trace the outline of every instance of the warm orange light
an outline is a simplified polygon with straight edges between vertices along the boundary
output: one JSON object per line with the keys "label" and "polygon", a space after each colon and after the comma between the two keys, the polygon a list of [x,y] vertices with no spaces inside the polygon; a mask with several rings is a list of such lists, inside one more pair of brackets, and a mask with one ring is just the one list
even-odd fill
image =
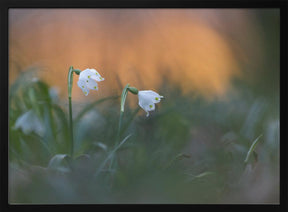
{"label": "warm orange light", "polygon": [[[230,46],[226,39],[213,28],[193,16],[193,12],[186,10],[110,10],[105,9],[101,10],[61,10],[55,9],[37,10],[26,10],[26,19],[19,21],[13,21],[17,14],[20,18],[19,10],[14,10],[9,14],[12,19],[10,23],[10,52],[9,56],[11,81],[19,66],[23,68],[28,66],[40,64],[44,66],[43,77],[52,84],[60,87],[61,93],[66,95],[67,75],[68,69],[72,64],[76,69],[96,68],[106,80],[99,84],[99,90],[96,95],[107,95],[116,93],[120,94],[123,87],[128,83],[140,89],[158,89],[163,81],[163,77],[167,77],[171,83],[178,84],[182,89],[184,94],[192,91],[208,97],[224,94],[230,83],[230,79],[239,74],[238,65]],[[82,97],[81,89],[74,89],[73,95]],[[75,79],[73,86],[77,87]]]}

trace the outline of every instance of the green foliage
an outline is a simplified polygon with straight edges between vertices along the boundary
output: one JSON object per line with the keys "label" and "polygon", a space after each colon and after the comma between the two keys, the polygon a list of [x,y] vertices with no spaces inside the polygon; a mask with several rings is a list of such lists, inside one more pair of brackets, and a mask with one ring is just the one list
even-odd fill
{"label": "green foliage", "polygon": [[[237,85],[238,95],[228,95],[228,100],[207,101],[194,95],[181,95],[176,87],[169,87],[163,85],[161,93],[165,94],[165,98],[148,117],[139,113],[140,107],[132,108],[126,103],[119,132],[119,96],[106,97],[85,105],[74,117],[75,152],[74,158],[69,157],[70,149],[68,126],[67,103],[55,102],[49,91],[51,87],[41,80],[33,81],[31,72],[26,71],[10,86],[9,101],[9,176],[10,182],[9,203],[16,203],[124,203],[227,203],[236,202],[240,199],[245,200],[245,189],[257,189],[255,181],[263,179],[276,179],[279,166],[279,104],[269,97],[256,95],[244,85]],[[25,134],[20,128],[14,129],[19,116],[31,110],[36,114],[45,130],[43,135],[33,131]],[[247,160],[246,168],[243,160],[257,154],[257,160]],[[250,164],[254,168],[245,175]],[[78,102],[73,102],[73,108],[79,107]],[[261,134],[262,142],[254,138]],[[115,142],[119,133],[119,143]]]}

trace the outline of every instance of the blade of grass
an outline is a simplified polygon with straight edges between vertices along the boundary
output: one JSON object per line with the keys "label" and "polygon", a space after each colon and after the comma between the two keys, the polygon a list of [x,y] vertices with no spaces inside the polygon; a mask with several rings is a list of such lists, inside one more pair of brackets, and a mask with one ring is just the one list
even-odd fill
{"label": "blade of grass", "polygon": [[206,172],[201,173],[197,175],[192,175],[188,174],[193,177],[187,180],[188,182],[198,179],[202,178],[206,176],[215,174],[215,173],[210,171],[206,171]]}
{"label": "blade of grass", "polygon": [[179,160],[183,159],[184,158],[190,158],[190,155],[184,154],[185,153],[181,153],[177,155],[163,168],[164,170],[167,169],[172,166],[172,164]]}
{"label": "blade of grass", "polygon": [[52,104],[53,115],[55,115],[52,117],[56,120],[59,120],[59,122],[56,127],[56,139],[55,137],[56,152],[61,152],[66,151],[68,146],[70,146],[69,139],[69,135],[68,120],[67,115],[60,106],[56,105],[57,104]]}
{"label": "blade of grass", "polygon": [[247,153],[246,157],[244,161],[245,164],[247,164],[252,153],[256,147],[259,142],[259,138],[263,135],[262,134],[258,136],[254,141],[250,147],[248,152]]}
{"label": "blade of grass", "polygon": [[49,154],[50,155],[52,155],[52,151],[48,141],[43,137],[42,137],[37,134],[33,134],[33,137],[36,137],[43,146],[45,148]]}
{"label": "blade of grass", "polygon": [[19,74],[19,76],[16,80],[9,88],[9,99],[16,95],[16,94],[20,88],[22,89],[26,87],[26,86],[30,86],[32,80],[36,73],[37,73],[38,69],[37,67],[32,67],[25,70]]}
{"label": "blade of grass", "polygon": [[120,135],[124,133],[131,123],[135,116],[136,116],[140,109],[140,107],[137,107],[133,112],[125,124],[120,132]]}
{"label": "blade of grass", "polygon": [[96,178],[97,177],[103,168],[106,164],[113,156],[120,147],[131,137],[131,134],[130,134],[124,138],[109,154],[106,158],[100,165],[95,174]]}
{"label": "blade of grass", "polygon": [[68,127],[67,125],[68,121],[67,120],[67,116],[61,107],[55,104],[51,105],[52,106],[52,110],[56,113],[54,115],[60,120],[61,124],[61,129],[64,129],[66,131]]}

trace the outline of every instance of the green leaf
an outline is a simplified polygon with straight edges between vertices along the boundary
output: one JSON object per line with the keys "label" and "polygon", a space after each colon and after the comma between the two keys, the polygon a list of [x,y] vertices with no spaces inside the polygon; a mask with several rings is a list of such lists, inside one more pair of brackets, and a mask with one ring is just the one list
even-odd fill
{"label": "green leaf", "polygon": [[128,90],[129,84],[127,84],[124,88],[122,92],[121,99],[121,110],[119,111],[124,112],[124,108],[126,97],[128,92],[127,88]]}
{"label": "green leaf", "polygon": [[58,154],[54,156],[50,159],[48,166],[48,168],[62,172],[67,172],[71,171],[70,167],[70,163],[71,159],[69,155],[65,154]]}

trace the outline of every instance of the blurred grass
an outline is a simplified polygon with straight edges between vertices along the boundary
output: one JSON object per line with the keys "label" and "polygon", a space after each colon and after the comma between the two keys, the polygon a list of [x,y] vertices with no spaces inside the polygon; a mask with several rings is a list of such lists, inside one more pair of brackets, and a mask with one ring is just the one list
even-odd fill
{"label": "blurred grass", "polygon": [[[136,108],[131,108],[127,103],[123,119],[122,141],[127,135],[131,135],[116,152],[114,148],[119,119],[120,101],[117,95],[87,103],[73,102],[73,108],[78,111],[74,118],[76,158],[72,159],[68,155],[70,147],[67,120],[67,104],[56,101],[49,91],[51,88],[42,79],[34,80],[37,70],[25,70],[10,87],[9,100],[9,203],[159,203],[241,203],[260,202],[269,203],[279,202],[279,107],[278,96],[261,95],[243,82],[235,82],[233,91],[224,99],[207,100],[194,94],[182,96],[179,88],[171,86],[166,81],[158,92],[166,96],[148,118]],[[14,127],[18,117],[29,110],[34,110],[45,128],[44,136],[33,132],[26,134]],[[244,161],[251,144],[262,133],[261,141],[255,148],[246,167]],[[109,156],[112,152],[116,156],[116,165],[109,167]]]}

